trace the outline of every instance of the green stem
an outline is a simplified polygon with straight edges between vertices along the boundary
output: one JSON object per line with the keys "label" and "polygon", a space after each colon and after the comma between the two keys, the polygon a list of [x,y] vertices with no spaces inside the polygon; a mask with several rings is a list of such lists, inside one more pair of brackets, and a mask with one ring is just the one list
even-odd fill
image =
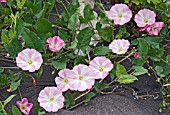
{"label": "green stem", "polygon": [[20,97],[21,101],[22,99],[22,95],[18,86],[18,90]]}
{"label": "green stem", "polygon": [[1,101],[0,102],[0,106],[3,108],[1,108],[4,115],[7,115],[7,112],[5,110],[3,105]]}
{"label": "green stem", "polygon": [[61,3],[68,14],[69,15],[71,14],[69,13],[67,8],[65,4],[64,4],[62,0],[59,0],[59,3]]}

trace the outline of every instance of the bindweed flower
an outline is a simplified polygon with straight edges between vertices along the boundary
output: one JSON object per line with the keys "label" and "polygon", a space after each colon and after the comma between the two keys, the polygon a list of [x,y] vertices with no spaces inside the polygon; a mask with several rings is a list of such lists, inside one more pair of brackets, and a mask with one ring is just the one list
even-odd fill
{"label": "bindweed flower", "polygon": [[155,22],[155,23],[148,27],[147,30],[148,34],[152,36],[158,35],[160,32],[160,31],[164,25],[164,22]]}
{"label": "bindweed flower", "polygon": [[135,19],[134,19],[137,24],[138,27],[145,27],[147,25],[152,25],[155,21],[156,14],[154,13],[155,12],[148,9],[142,9],[144,10],[140,10],[135,16]]}
{"label": "bindweed flower", "polygon": [[44,89],[40,91],[38,99],[38,103],[39,102],[41,107],[42,107],[48,112],[56,112],[60,109],[64,107],[64,99],[65,101],[63,94],[62,96],[62,91],[61,91],[56,87],[45,87]]}
{"label": "bindweed flower", "polygon": [[117,25],[123,25],[131,20],[132,16],[132,13],[128,6],[125,4],[115,4],[115,5],[111,7],[110,11],[108,13],[108,18],[115,21],[113,22]]}
{"label": "bindweed flower", "polygon": [[73,90],[84,91],[88,89],[91,89],[94,84],[95,80],[94,77],[95,75],[91,68],[85,65],[81,64],[78,64],[80,65],[75,66],[72,71],[74,72],[74,75],[69,77],[70,85],[70,89]]}
{"label": "bindweed flower", "polygon": [[127,51],[130,45],[130,42],[128,40],[120,39],[116,39],[114,40],[113,40],[109,46],[109,49],[111,49],[113,53],[120,54],[125,54]]}
{"label": "bindweed flower", "polygon": [[139,31],[143,31],[147,30],[148,27],[150,27],[150,25],[147,25],[139,29]]}
{"label": "bindweed flower", "polygon": [[59,52],[61,48],[65,45],[65,42],[58,36],[53,36],[55,37],[51,37],[47,39],[47,43],[49,44],[49,49],[54,52]]}
{"label": "bindweed flower", "polygon": [[39,69],[41,66],[43,62],[42,56],[41,53],[40,53],[34,49],[27,49],[29,48],[25,49],[21,52],[17,54],[19,55],[16,57],[16,62],[17,66],[24,70],[28,70],[29,72],[33,72]]}
{"label": "bindweed flower", "polygon": [[32,103],[28,103],[28,99],[27,98],[23,98],[22,101],[18,101],[16,102],[17,106],[21,109],[19,110],[26,115],[29,115],[30,110],[32,109],[33,105]]}
{"label": "bindweed flower", "polygon": [[57,84],[57,88],[61,90],[63,92],[67,91],[70,87],[69,78],[68,80],[69,76],[73,76],[74,74],[74,72],[68,69],[62,69],[64,70],[60,70],[58,74],[60,76],[55,78],[55,83]]}
{"label": "bindweed flower", "polygon": [[95,74],[95,79],[103,79],[108,75],[111,70],[112,70],[113,66],[112,62],[107,58],[103,56],[99,57],[95,57],[91,62],[90,60],[90,65],[89,66],[91,67]]}
{"label": "bindweed flower", "polygon": [[7,2],[7,0],[0,0],[0,2]]}
{"label": "bindweed flower", "polygon": [[139,58],[140,56],[141,55],[137,52],[135,52],[134,57],[135,58]]}

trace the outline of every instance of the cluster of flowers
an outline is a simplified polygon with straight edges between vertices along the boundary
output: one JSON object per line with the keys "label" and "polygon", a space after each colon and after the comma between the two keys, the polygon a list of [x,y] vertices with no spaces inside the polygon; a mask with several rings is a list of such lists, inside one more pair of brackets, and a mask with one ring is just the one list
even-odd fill
{"label": "cluster of flowers", "polygon": [[[90,60],[89,66],[82,64],[75,66],[72,70],[68,69],[67,68],[59,71],[58,75],[60,75],[55,78],[55,82],[57,86],[58,87],[46,87],[42,90],[41,90],[39,94],[38,101],[39,102],[41,107],[43,107],[46,111],[51,112],[55,112],[64,107],[64,101],[65,101],[64,97],[62,93],[68,90],[71,90],[84,91],[92,88],[95,82],[95,79],[104,79],[109,73],[112,70],[113,66],[112,62],[107,58],[103,56],[99,56],[101,57],[95,57],[91,62]],[[163,22],[155,22],[155,20],[156,14],[152,11],[148,9],[143,9],[138,12],[135,16],[135,23],[136,21],[138,27],[141,27],[141,31],[147,30],[149,35],[157,35],[160,31],[163,26]],[[27,70],[30,72],[34,72],[40,68],[43,62],[42,56],[39,52],[34,49],[28,49],[28,48],[23,50],[23,51],[19,53],[16,59],[17,66],[23,69],[23,70]],[[115,24],[122,25],[130,21],[132,14],[131,10],[129,9],[127,5],[123,4],[115,4],[108,13],[108,17],[109,19],[113,19]],[[130,41],[123,39],[115,39],[110,43],[109,48],[110,49],[111,49],[113,53],[120,54],[125,54],[127,51],[130,45]],[[49,48],[52,52],[59,52],[62,47],[64,47],[65,43],[59,36],[53,36],[55,37],[48,38],[47,41]],[[27,98],[23,98],[22,101],[18,101],[17,104],[21,110],[24,114],[28,114],[34,104],[28,102]],[[135,58],[139,58],[139,54],[137,51],[134,56]]]}
{"label": "cluster of flowers", "polygon": [[[135,16],[134,19],[137,24],[137,26],[141,28],[140,31],[142,31],[147,30],[148,34],[152,36],[157,35],[158,35],[160,31],[164,25],[164,23],[162,22],[155,22],[155,20],[156,14],[152,11],[148,9],[144,9],[139,11],[138,12]],[[115,5],[111,7],[110,11],[108,11],[108,18],[115,21],[113,22],[117,25],[123,25],[131,20],[132,16],[132,12],[126,4],[115,4]]]}
{"label": "cluster of flowers", "polygon": [[[64,92],[68,90],[73,90],[84,91],[88,89],[91,89],[95,82],[95,79],[104,79],[109,73],[112,70],[113,66],[112,62],[107,58],[102,56],[98,57],[95,57],[92,61],[91,60],[89,66],[82,64],[80,64],[76,66],[71,70],[70,69],[66,69],[60,70],[58,74],[60,76],[55,78],[55,80],[57,87],[46,87],[39,93],[38,102],[40,102],[40,106],[44,108],[46,111],[51,112],[55,112],[62,108],[64,105],[64,97],[61,92]],[[29,72],[33,72],[39,69],[40,68],[43,61],[41,53],[40,53],[34,49],[28,49],[28,48],[23,50],[23,51],[19,53],[16,59],[17,66],[23,69],[24,70],[28,70]],[[109,45],[109,47],[114,53],[118,54],[122,54],[126,53],[128,49],[130,44],[128,40],[120,39],[116,40],[112,40],[114,41]],[[65,44],[64,41],[57,36],[48,39],[47,42],[49,45],[49,49],[54,52],[58,52]],[[17,104],[22,112],[27,115],[31,109],[33,105],[34,104],[28,103],[28,99],[24,98],[23,99],[22,101],[18,101]]]}
{"label": "cluster of flowers", "polygon": [[60,70],[58,74],[59,76],[60,77],[56,77],[55,80],[57,87],[46,87],[39,93],[38,102],[39,102],[41,107],[43,107],[46,111],[51,112],[55,112],[62,108],[64,105],[64,96],[63,98],[62,92],[64,92],[68,90],[71,90],[84,91],[88,89],[91,89],[95,82],[95,79],[104,79],[109,73],[112,70],[113,66],[112,62],[108,59],[105,57],[96,57],[90,62],[89,66],[82,64],[80,64],[76,66],[71,70],[70,69],[66,69]]}

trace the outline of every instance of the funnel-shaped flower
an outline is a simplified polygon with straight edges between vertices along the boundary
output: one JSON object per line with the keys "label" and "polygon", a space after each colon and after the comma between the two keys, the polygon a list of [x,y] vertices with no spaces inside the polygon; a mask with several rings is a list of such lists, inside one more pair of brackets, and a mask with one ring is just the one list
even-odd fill
{"label": "funnel-shaped flower", "polygon": [[152,36],[157,35],[161,32],[160,31],[164,25],[164,22],[155,22],[155,23],[148,27],[147,30],[148,34]]}
{"label": "funnel-shaped flower", "polygon": [[108,18],[114,20],[114,23],[117,25],[123,25],[128,22],[129,22],[132,16],[132,13],[128,6],[125,4],[115,4],[115,5],[111,7],[110,11],[108,13]]}
{"label": "funnel-shaped flower", "polygon": [[51,112],[56,112],[60,109],[64,107],[64,99],[65,101],[63,94],[62,96],[62,91],[61,91],[56,87],[45,87],[44,89],[40,91],[38,99],[38,103],[39,102],[41,107],[43,107],[46,111]]}
{"label": "funnel-shaped flower", "polygon": [[130,45],[129,41],[128,40],[120,39],[116,39],[114,40],[113,40],[109,46],[109,49],[111,49],[113,53],[120,54],[125,54],[127,51]]}
{"label": "funnel-shaped flower", "polygon": [[112,63],[108,58],[102,56],[100,57],[96,57],[91,61],[90,62],[90,66],[95,73],[96,75],[95,74],[95,79],[104,79],[109,73],[112,69],[113,68],[113,64]]}
{"label": "funnel-shaped flower", "polygon": [[138,27],[144,27],[148,25],[152,25],[155,21],[156,14],[154,13],[155,12],[148,9],[142,9],[144,10],[140,10],[135,16],[135,22],[136,22]]}
{"label": "funnel-shaped flower", "polygon": [[57,84],[57,88],[64,92],[67,91],[70,87],[69,77],[74,75],[74,72],[68,69],[62,69],[64,70],[60,70],[58,74],[60,76],[55,78],[55,83]]}
{"label": "funnel-shaped flower", "polygon": [[85,91],[87,89],[91,89],[94,84],[95,80],[94,77],[95,75],[93,71],[92,72],[92,68],[82,64],[78,64],[80,65],[75,66],[72,71],[74,72],[74,74],[72,77],[71,75],[69,79],[70,83],[70,89],[72,90]]}
{"label": "funnel-shaped flower", "polygon": [[16,103],[19,108],[20,108],[21,112],[25,114],[25,115],[29,115],[30,110],[32,109],[33,105],[32,103],[28,103],[28,99],[27,98],[23,98],[22,101],[17,101]]}
{"label": "funnel-shaped flower", "polygon": [[34,49],[25,49],[21,52],[17,54],[19,55],[16,57],[16,62],[17,66],[24,70],[28,70],[29,72],[33,72],[39,69],[41,66],[43,62],[42,56],[41,53],[40,53]]}
{"label": "funnel-shaped flower", "polygon": [[53,38],[51,37],[47,39],[47,43],[49,44],[49,49],[54,52],[59,52],[61,48],[65,45],[65,42],[58,36],[54,36]]}

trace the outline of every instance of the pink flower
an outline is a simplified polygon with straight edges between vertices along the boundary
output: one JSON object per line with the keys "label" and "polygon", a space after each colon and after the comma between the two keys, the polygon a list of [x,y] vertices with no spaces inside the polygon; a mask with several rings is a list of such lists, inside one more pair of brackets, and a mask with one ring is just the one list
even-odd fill
{"label": "pink flower", "polygon": [[140,54],[137,52],[135,52],[134,57],[135,58],[139,58]]}
{"label": "pink flower", "polygon": [[102,56],[100,57],[96,57],[91,61],[90,62],[90,66],[95,73],[96,73],[95,78],[96,79],[104,79],[109,73],[112,69],[113,68],[113,64],[112,63],[108,58]]}
{"label": "pink flower", "polygon": [[115,4],[115,5],[111,7],[110,11],[108,13],[108,17],[109,19],[113,19],[115,24],[117,25],[120,24],[118,25],[123,25],[128,22],[129,22],[132,16],[132,13],[128,6],[125,4]]}
{"label": "pink flower", "polygon": [[0,0],[0,2],[7,2],[7,0]]}
{"label": "pink flower", "polygon": [[17,101],[16,103],[19,108],[20,108],[21,112],[25,114],[25,115],[29,115],[30,110],[32,109],[33,105],[32,103],[28,103],[28,99],[27,98],[23,98],[22,101]]}
{"label": "pink flower", "polygon": [[47,43],[49,44],[49,49],[54,52],[59,52],[61,48],[65,45],[65,42],[58,36],[54,36],[53,38],[51,37],[47,39]]}
{"label": "pink flower", "polygon": [[17,54],[19,55],[16,57],[16,62],[17,66],[24,70],[28,70],[29,72],[33,72],[39,69],[41,66],[43,62],[42,56],[41,53],[40,53],[34,49],[27,49],[29,48],[25,49],[21,52]]}
{"label": "pink flower", "polygon": [[147,30],[148,34],[152,36],[157,35],[158,35],[160,31],[164,25],[164,22],[155,22],[155,23],[148,27]]}
{"label": "pink flower", "polygon": [[57,84],[57,88],[64,92],[68,90],[70,87],[69,78],[68,80],[69,77],[74,75],[74,72],[68,69],[62,69],[64,70],[60,70],[58,74],[60,74],[58,75],[60,76],[55,78],[55,83]]}
{"label": "pink flower", "polygon": [[129,41],[128,40],[120,39],[116,39],[114,40],[113,40],[109,46],[109,49],[111,49],[113,53],[120,54],[125,54],[127,51],[130,45]]}
{"label": "pink flower", "polygon": [[51,112],[56,112],[60,109],[64,107],[64,99],[65,101],[63,94],[62,96],[62,91],[61,91],[56,87],[45,87],[44,89],[40,91],[38,99],[38,103],[39,102],[41,107],[43,107],[46,111]]}
{"label": "pink flower", "polygon": [[135,22],[136,22],[138,27],[145,27],[147,25],[152,25],[155,21],[156,14],[154,13],[155,12],[148,9],[142,9],[144,10],[140,10],[135,16]]}
{"label": "pink flower", "polygon": [[74,75],[69,77],[70,85],[70,89],[72,90],[85,91],[87,89],[91,89],[94,84],[95,81],[94,77],[95,75],[93,71],[92,72],[92,68],[82,64],[80,64],[78,65],[73,68]]}
{"label": "pink flower", "polygon": [[139,29],[139,31],[143,31],[147,30],[147,28],[151,25],[147,25]]}

